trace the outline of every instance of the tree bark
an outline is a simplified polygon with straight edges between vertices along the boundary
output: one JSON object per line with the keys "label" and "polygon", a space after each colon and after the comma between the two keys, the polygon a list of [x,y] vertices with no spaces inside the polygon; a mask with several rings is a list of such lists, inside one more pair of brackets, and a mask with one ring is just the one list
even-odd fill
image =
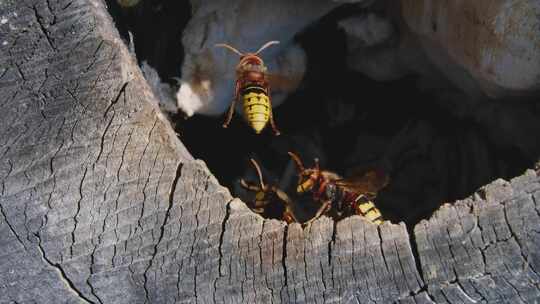
{"label": "tree bark", "polygon": [[540,180],[533,169],[510,182],[499,180],[481,189],[470,198],[452,205],[445,205],[430,219],[419,223],[410,236],[404,224],[374,225],[356,216],[335,223],[325,216],[304,230],[298,224],[288,225],[275,220],[265,220],[252,212],[218,183],[202,161],[193,159],[159,111],[156,100],[133,58],[120,38],[103,2],[99,0],[3,1],[0,5],[0,110],[0,303],[91,303],[254,302],[463,303],[492,302],[528,303],[539,299],[540,247]]}

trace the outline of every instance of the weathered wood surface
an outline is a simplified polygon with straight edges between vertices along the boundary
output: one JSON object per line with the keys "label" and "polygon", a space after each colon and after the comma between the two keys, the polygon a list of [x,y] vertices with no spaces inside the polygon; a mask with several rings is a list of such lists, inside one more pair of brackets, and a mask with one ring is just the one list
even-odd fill
{"label": "weathered wood surface", "polygon": [[404,225],[385,224],[377,227],[356,216],[337,223],[324,217],[303,231],[299,225],[286,225],[274,220],[264,220],[252,213],[213,178],[203,162],[192,158],[157,109],[157,103],[134,61],[119,37],[103,3],[98,0],[0,1],[0,30],[0,133],[0,303],[95,303],[252,302],[453,303],[506,302],[511,303],[540,301],[539,274],[540,185],[538,176],[532,171],[508,183],[496,181],[471,198],[452,206],[444,206],[432,218],[417,225],[411,239]]}
{"label": "weathered wood surface", "polygon": [[473,196],[452,206],[444,206],[428,221],[422,222],[415,227],[414,235],[418,248],[424,280],[432,300],[438,303],[536,303],[540,301],[539,283],[540,259],[540,186],[537,174],[532,170],[528,170],[525,175],[515,178],[509,183],[502,180],[498,180],[484,187]]}

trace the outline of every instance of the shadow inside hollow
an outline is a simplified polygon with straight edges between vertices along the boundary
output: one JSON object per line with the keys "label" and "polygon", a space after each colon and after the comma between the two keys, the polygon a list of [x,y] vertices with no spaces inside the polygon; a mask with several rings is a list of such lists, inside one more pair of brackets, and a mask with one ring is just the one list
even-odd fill
{"label": "shadow inside hollow", "polygon": [[[348,5],[337,10],[299,34],[296,39],[307,53],[308,63],[306,74],[299,89],[288,97],[282,105],[274,109],[274,118],[283,135],[275,137],[269,128],[257,136],[239,115],[235,115],[227,130],[221,127],[225,117],[206,117],[196,115],[186,121],[181,114],[171,116],[181,140],[195,157],[203,159],[221,183],[246,202],[252,202],[254,194],[244,191],[239,186],[240,177],[255,183],[256,177],[248,159],[254,156],[264,168],[264,177],[267,182],[277,184],[297,201],[299,217],[310,218],[319,206],[308,197],[296,197],[294,193],[297,181],[296,174],[285,184],[281,177],[290,163],[289,150],[299,154],[307,166],[313,165],[313,158],[320,158],[322,168],[346,176],[357,168],[380,166],[390,175],[390,184],[379,192],[376,202],[384,217],[393,221],[405,221],[410,226],[427,217],[443,203],[466,197],[479,187],[499,177],[508,178],[521,174],[523,170],[532,166],[535,160],[512,146],[504,146],[487,135],[489,127],[471,118],[457,118],[450,109],[441,107],[440,96],[420,90],[417,77],[413,75],[395,81],[377,82],[349,69],[346,62],[347,50],[345,33],[337,27],[337,20],[359,11],[357,7]],[[125,38],[128,30],[133,33],[138,62],[146,61],[156,69],[163,81],[174,84],[173,77],[180,77],[182,59],[181,33],[189,19],[190,9],[188,1],[156,1],[143,1],[140,7],[130,10],[118,10],[115,1],[111,1],[111,12]],[[280,219],[282,211],[279,206],[272,206],[264,216]],[[234,86],[231,82],[231,99]]]}

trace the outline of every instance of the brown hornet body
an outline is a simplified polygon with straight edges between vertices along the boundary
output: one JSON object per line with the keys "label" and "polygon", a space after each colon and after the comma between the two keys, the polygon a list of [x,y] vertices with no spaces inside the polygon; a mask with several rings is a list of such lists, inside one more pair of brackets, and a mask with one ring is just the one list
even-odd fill
{"label": "brown hornet body", "polygon": [[385,173],[380,170],[371,170],[357,173],[346,179],[342,178],[335,173],[320,169],[319,164],[317,159],[315,159],[315,167],[306,169],[303,165],[301,160],[296,154],[289,152],[296,164],[299,172],[299,180],[297,188],[297,193],[306,193],[311,192],[314,201],[322,204],[316,214],[309,222],[313,221],[322,215],[328,212],[333,211],[338,218],[348,215],[355,214],[360,215],[377,224],[382,223],[382,216],[379,210],[375,206],[372,201],[376,196],[378,191],[386,186],[389,182],[389,178]]}
{"label": "brown hornet body", "polygon": [[291,209],[293,202],[285,192],[273,185],[270,186],[264,183],[260,167],[254,159],[249,159],[256,170],[259,180],[259,186],[247,183],[245,180],[241,179],[240,182],[241,186],[247,189],[247,190],[255,192],[255,198],[250,207],[255,212],[261,214],[266,217],[271,213],[270,208],[282,208],[282,215],[281,219],[289,223],[298,222],[298,221],[294,214],[292,209]]}
{"label": "brown hornet body", "polygon": [[240,60],[236,68],[236,81],[234,97],[229,109],[226,120],[223,125],[225,129],[231,121],[236,103],[241,98],[242,100],[245,119],[252,128],[257,134],[261,133],[268,123],[270,123],[275,135],[279,135],[280,133],[275,124],[273,117],[270,87],[267,73],[267,69],[263,61],[258,54],[268,46],[279,43],[278,41],[271,41],[263,45],[256,53],[242,53],[228,44],[218,44],[215,46],[227,48],[240,56]]}

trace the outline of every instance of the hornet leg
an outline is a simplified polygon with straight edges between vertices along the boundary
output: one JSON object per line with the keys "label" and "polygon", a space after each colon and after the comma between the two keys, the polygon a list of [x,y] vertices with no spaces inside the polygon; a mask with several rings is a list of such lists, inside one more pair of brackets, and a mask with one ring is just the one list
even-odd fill
{"label": "hornet leg", "polygon": [[259,187],[255,185],[247,183],[244,179],[241,179],[240,181],[240,185],[244,188],[251,191],[256,192],[262,191],[263,190]]}
{"label": "hornet leg", "polygon": [[283,219],[288,223],[298,222],[298,221],[292,209],[293,202],[287,194],[281,190],[274,187],[273,188],[274,192],[281,201],[282,201],[285,206],[283,214]]}
{"label": "hornet leg", "polygon": [[226,120],[225,121],[222,126],[224,127],[222,128],[227,128],[232,118],[237,100],[238,100],[239,90],[239,84],[237,81],[235,91],[235,95],[233,100],[228,111]]}
{"label": "hornet leg", "polygon": [[331,201],[329,200],[327,201],[325,201],[318,210],[315,216],[311,219],[304,223],[304,225],[307,225],[319,218],[322,214],[327,212],[330,208],[331,204]]}
{"label": "hornet leg", "polygon": [[268,89],[268,95],[270,108],[269,111],[269,117],[271,126],[274,132],[275,136],[279,136],[280,135],[280,131],[277,129],[273,116],[273,109],[270,94],[270,89]]}

